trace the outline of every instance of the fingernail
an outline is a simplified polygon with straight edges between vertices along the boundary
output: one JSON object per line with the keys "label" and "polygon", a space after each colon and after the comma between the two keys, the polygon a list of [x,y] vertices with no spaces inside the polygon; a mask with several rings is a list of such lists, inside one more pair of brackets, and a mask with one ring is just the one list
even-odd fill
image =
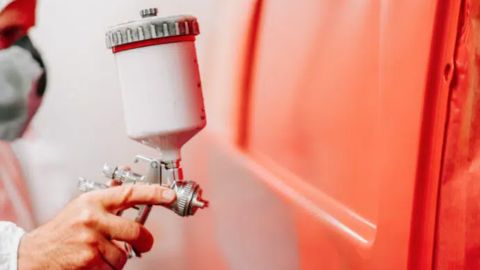
{"label": "fingernail", "polygon": [[171,201],[175,198],[176,195],[174,191],[170,189],[166,189],[168,190],[164,190],[162,195],[164,199],[170,202]]}

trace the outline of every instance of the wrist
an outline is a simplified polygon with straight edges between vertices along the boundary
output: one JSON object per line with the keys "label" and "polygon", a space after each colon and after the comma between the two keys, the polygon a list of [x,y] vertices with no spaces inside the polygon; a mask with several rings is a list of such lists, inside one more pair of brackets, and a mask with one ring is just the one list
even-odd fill
{"label": "wrist", "polygon": [[35,243],[35,239],[34,232],[30,232],[23,235],[20,241],[18,249],[18,270],[22,270],[47,269],[47,265],[43,265],[42,261],[41,261],[36,254],[38,250],[43,247],[37,247]]}

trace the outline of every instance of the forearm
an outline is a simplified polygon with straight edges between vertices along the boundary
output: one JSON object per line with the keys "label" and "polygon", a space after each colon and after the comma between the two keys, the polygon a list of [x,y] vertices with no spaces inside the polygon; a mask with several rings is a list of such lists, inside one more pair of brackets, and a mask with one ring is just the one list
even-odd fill
{"label": "forearm", "polygon": [[23,229],[10,222],[0,222],[0,270],[17,270],[18,249],[20,241],[22,237],[25,233]]}

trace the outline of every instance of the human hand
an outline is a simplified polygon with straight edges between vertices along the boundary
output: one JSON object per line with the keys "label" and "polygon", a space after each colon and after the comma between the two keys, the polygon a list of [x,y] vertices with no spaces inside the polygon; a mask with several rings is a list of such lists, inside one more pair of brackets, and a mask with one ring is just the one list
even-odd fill
{"label": "human hand", "polygon": [[19,250],[18,269],[22,270],[27,269],[122,269],[127,259],[126,253],[114,243],[115,240],[127,242],[137,251],[141,253],[149,251],[153,244],[153,238],[150,232],[143,226],[133,221],[117,216],[116,213],[138,204],[170,204],[175,198],[175,191],[156,185],[124,185],[82,194],[71,202],[51,221],[29,233],[25,234],[20,243]]}

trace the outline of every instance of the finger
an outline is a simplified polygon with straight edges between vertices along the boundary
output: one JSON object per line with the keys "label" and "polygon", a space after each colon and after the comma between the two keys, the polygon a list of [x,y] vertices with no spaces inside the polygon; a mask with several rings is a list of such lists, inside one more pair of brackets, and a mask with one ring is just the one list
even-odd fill
{"label": "finger", "polygon": [[175,193],[173,190],[157,185],[123,185],[121,186],[97,191],[90,194],[94,199],[99,201],[105,209],[109,211],[124,210],[136,205],[147,205],[168,204],[174,201],[175,197]]}
{"label": "finger", "polygon": [[111,242],[124,252],[128,257],[128,253],[126,248],[125,250],[125,242],[116,240],[113,240],[112,238]]}
{"label": "finger", "polygon": [[[123,184],[122,182],[114,179],[107,181],[107,186],[111,188],[111,187],[120,186]],[[123,210],[118,210],[116,211],[112,211],[112,213],[113,213],[120,216],[122,215]]]}
{"label": "finger", "polygon": [[[101,253],[99,249],[95,248],[94,250],[88,249],[79,249],[75,255],[78,258],[84,263],[87,263],[81,269],[103,270],[111,270],[112,268],[103,258]],[[102,238],[101,236],[97,238]]]}
{"label": "finger", "polygon": [[107,214],[104,218],[100,219],[98,226],[98,230],[109,239],[123,241],[128,243],[137,251],[141,253],[146,252],[150,250],[153,244],[154,240],[152,234],[142,225],[134,221],[111,214]]}
{"label": "finger", "polygon": [[86,268],[86,269],[97,270],[112,270],[112,266],[111,266],[106,262],[104,260],[100,263],[97,263],[97,264],[91,267]]}
{"label": "finger", "polygon": [[109,264],[113,269],[122,269],[127,261],[127,256],[125,252],[110,241],[102,237],[102,241],[101,239],[98,248],[105,262]]}

